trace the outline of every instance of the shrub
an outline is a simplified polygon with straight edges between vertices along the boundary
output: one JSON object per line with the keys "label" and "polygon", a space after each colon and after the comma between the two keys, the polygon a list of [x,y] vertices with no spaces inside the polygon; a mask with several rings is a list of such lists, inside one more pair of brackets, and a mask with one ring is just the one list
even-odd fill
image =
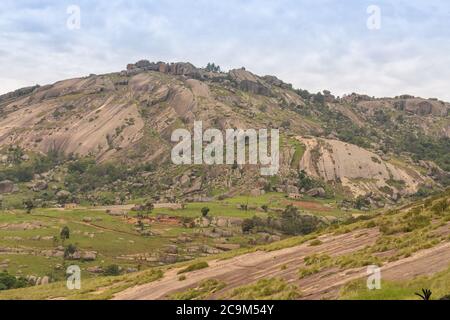
{"label": "shrub", "polygon": [[318,239],[316,239],[310,242],[310,246],[318,246],[324,243],[320,240]]}
{"label": "shrub", "polygon": [[306,215],[300,215],[297,208],[291,205],[289,205],[284,211],[281,216],[281,228],[284,233],[291,235],[303,235],[311,233],[317,230],[321,224],[320,219],[314,216]]}
{"label": "shrub", "polygon": [[441,214],[446,211],[449,207],[449,203],[448,203],[447,199],[443,199],[433,205],[431,209],[433,213],[437,214]]}
{"label": "shrub", "polygon": [[20,278],[16,278],[16,277],[9,274],[9,273],[5,271],[0,273],[0,291],[5,290],[20,288],[27,287],[28,283],[26,279],[21,277]]}
{"label": "shrub", "polygon": [[116,265],[117,264],[113,264],[108,266],[107,266],[104,271],[104,275],[107,276],[117,276],[121,274],[121,270],[120,266]]}
{"label": "shrub", "polygon": [[190,289],[184,292],[180,292],[169,296],[169,299],[174,300],[197,300],[204,299],[216,292],[224,288],[226,284],[220,281],[213,279],[209,279],[199,283],[198,287]]}
{"label": "shrub", "polygon": [[77,247],[75,245],[71,244],[69,244],[65,249],[64,254],[64,258],[68,258],[72,255],[77,251]]}
{"label": "shrub", "polygon": [[63,243],[64,243],[64,241],[70,238],[70,229],[66,226],[64,227],[63,228],[60,233],[60,237]]}
{"label": "shrub", "polygon": [[210,211],[211,210],[207,207],[205,207],[201,209],[201,212],[203,217],[207,217]]}
{"label": "shrub", "polygon": [[203,269],[210,267],[209,266],[207,262],[198,262],[193,264],[192,264],[185,268],[179,271],[178,274],[181,274],[190,272]]}

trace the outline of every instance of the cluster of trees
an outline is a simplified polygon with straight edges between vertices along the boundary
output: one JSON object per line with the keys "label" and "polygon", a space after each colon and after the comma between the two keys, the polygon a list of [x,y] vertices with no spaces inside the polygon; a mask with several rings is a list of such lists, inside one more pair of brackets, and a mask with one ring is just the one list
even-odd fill
{"label": "cluster of trees", "polygon": [[94,159],[87,158],[85,159],[79,159],[68,164],[68,174],[66,177],[66,183],[70,186],[69,191],[73,192],[77,191],[88,192],[100,187],[113,183],[114,181],[126,179],[129,173],[121,166],[111,163],[97,164]]}
{"label": "cluster of trees", "polygon": [[323,222],[315,216],[300,213],[296,207],[290,205],[278,216],[270,216],[266,219],[255,216],[253,218],[244,220],[242,226],[243,233],[247,233],[253,231],[270,231],[270,229],[282,232],[287,235],[305,235],[314,232],[323,225]]}
{"label": "cluster of trees", "polygon": [[5,290],[7,290],[21,288],[28,286],[28,282],[25,278],[21,277],[16,277],[12,275],[5,271],[4,271],[0,273],[0,291]]}
{"label": "cluster of trees", "polygon": [[17,147],[14,150],[11,162],[14,166],[0,169],[0,180],[9,180],[17,182],[28,182],[32,180],[35,174],[40,174],[48,171],[56,165],[60,163],[62,159],[62,155],[56,151],[52,150],[47,153],[47,155],[37,155],[28,161],[22,161],[22,155],[24,154],[21,148]]}
{"label": "cluster of trees", "polygon": [[416,135],[412,133],[406,133],[406,134],[392,142],[392,147],[399,152],[407,152],[412,153],[415,160],[431,160],[435,162],[444,170],[448,172],[450,171],[450,138],[446,137],[440,138],[435,138],[424,135]]}
{"label": "cluster of trees", "polygon": [[219,65],[215,65],[215,63],[208,63],[206,67],[206,70],[210,72],[220,72],[221,70],[220,66]]}

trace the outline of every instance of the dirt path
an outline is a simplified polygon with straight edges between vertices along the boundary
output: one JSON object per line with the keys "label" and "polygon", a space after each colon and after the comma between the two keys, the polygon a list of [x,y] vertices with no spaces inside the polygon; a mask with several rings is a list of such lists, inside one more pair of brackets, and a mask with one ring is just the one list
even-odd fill
{"label": "dirt path", "polygon": [[[334,257],[352,253],[374,243],[379,235],[376,229],[359,230],[352,233],[336,236],[322,236],[323,245],[311,247],[307,244],[271,252],[258,252],[247,254],[222,261],[210,261],[209,268],[189,273],[186,280],[179,282],[177,273],[179,269],[169,270],[162,279],[156,282],[128,289],[115,295],[114,299],[127,300],[143,300],[166,299],[168,295],[195,287],[201,281],[213,278],[225,282],[227,285],[225,289],[212,295],[208,299],[218,299],[226,292],[238,287],[249,284],[264,278],[280,277],[299,287],[303,294],[303,299],[329,299],[338,297],[339,289],[348,282],[366,276],[366,268],[362,268],[342,271],[328,269],[300,280],[298,278],[298,269],[303,266],[304,257],[316,253],[324,253]],[[450,263],[450,243],[446,243],[430,249],[419,252],[409,258],[386,264],[382,269],[383,280],[401,280],[434,273],[446,269]]]}

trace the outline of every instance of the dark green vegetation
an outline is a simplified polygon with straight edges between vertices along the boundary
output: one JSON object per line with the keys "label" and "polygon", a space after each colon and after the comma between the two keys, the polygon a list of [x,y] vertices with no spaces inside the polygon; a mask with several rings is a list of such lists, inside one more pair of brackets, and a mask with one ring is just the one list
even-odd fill
{"label": "dark green vegetation", "polygon": [[9,274],[5,271],[4,271],[0,273],[0,291],[4,290],[8,290],[12,289],[21,288],[28,286],[28,281],[24,278],[19,277],[19,278]]}
{"label": "dark green vegetation", "polygon": [[207,262],[200,262],[192,264],[185,268],[179,271],[178,274],[181,274],[190,272],[203,269],[208,267],[209,266]]}
{"label": "dark green vegetation", "polygon": [[250,219],[244,219],[242,226],[242,230],[244,233],[261,231],[274,232],[281,232],[287,235],[305,235],[313,232],[325,225],[322,220],[313,215],[301,214],[297,207],[290,205],[280,214],[273,214],[269,215],[265,218],[256,216]]}

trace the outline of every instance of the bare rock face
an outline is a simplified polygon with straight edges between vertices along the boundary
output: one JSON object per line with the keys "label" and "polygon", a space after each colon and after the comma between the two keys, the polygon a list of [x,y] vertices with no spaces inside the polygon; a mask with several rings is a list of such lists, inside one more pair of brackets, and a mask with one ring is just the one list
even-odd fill
{"label": "bare rock face", "polygon": [[259,95],[270,96],[271,92],[270,88],[264,84],[258,78],[258,77],[247,71],[243,68],[239,69],[230,70],[229,74],[230,78],[237,84],[240,90],[248,92]]}
{"label": "bare rock face", "polygon": [[[384,160],[379,156],[369,151],[354,145],[335,140],[312,138],[298,138],[306,147],[305,153],[300,163],[300,168],[308,173],[308,175],[322,179],[328,182],[340,183],[356,196],[364,195],[370,192],[390,189],[396,192],[402,192],[402,194],[412,194],[416,192],[421,184],[426,181],[426,177],[417,171],[411,168],[407,170]],[[311,190],[313,196],[320,196],[321,190]],[[402,186],[401,190],[398,189]]]}
{"label": "bare rock face", "polygon": [[251,80],[244,80],[239,83],[239,89],[248,92],[255,94],[267,96],[270,96],[271,92],[270,89],[263,85],[259,83],[250,81]]}

